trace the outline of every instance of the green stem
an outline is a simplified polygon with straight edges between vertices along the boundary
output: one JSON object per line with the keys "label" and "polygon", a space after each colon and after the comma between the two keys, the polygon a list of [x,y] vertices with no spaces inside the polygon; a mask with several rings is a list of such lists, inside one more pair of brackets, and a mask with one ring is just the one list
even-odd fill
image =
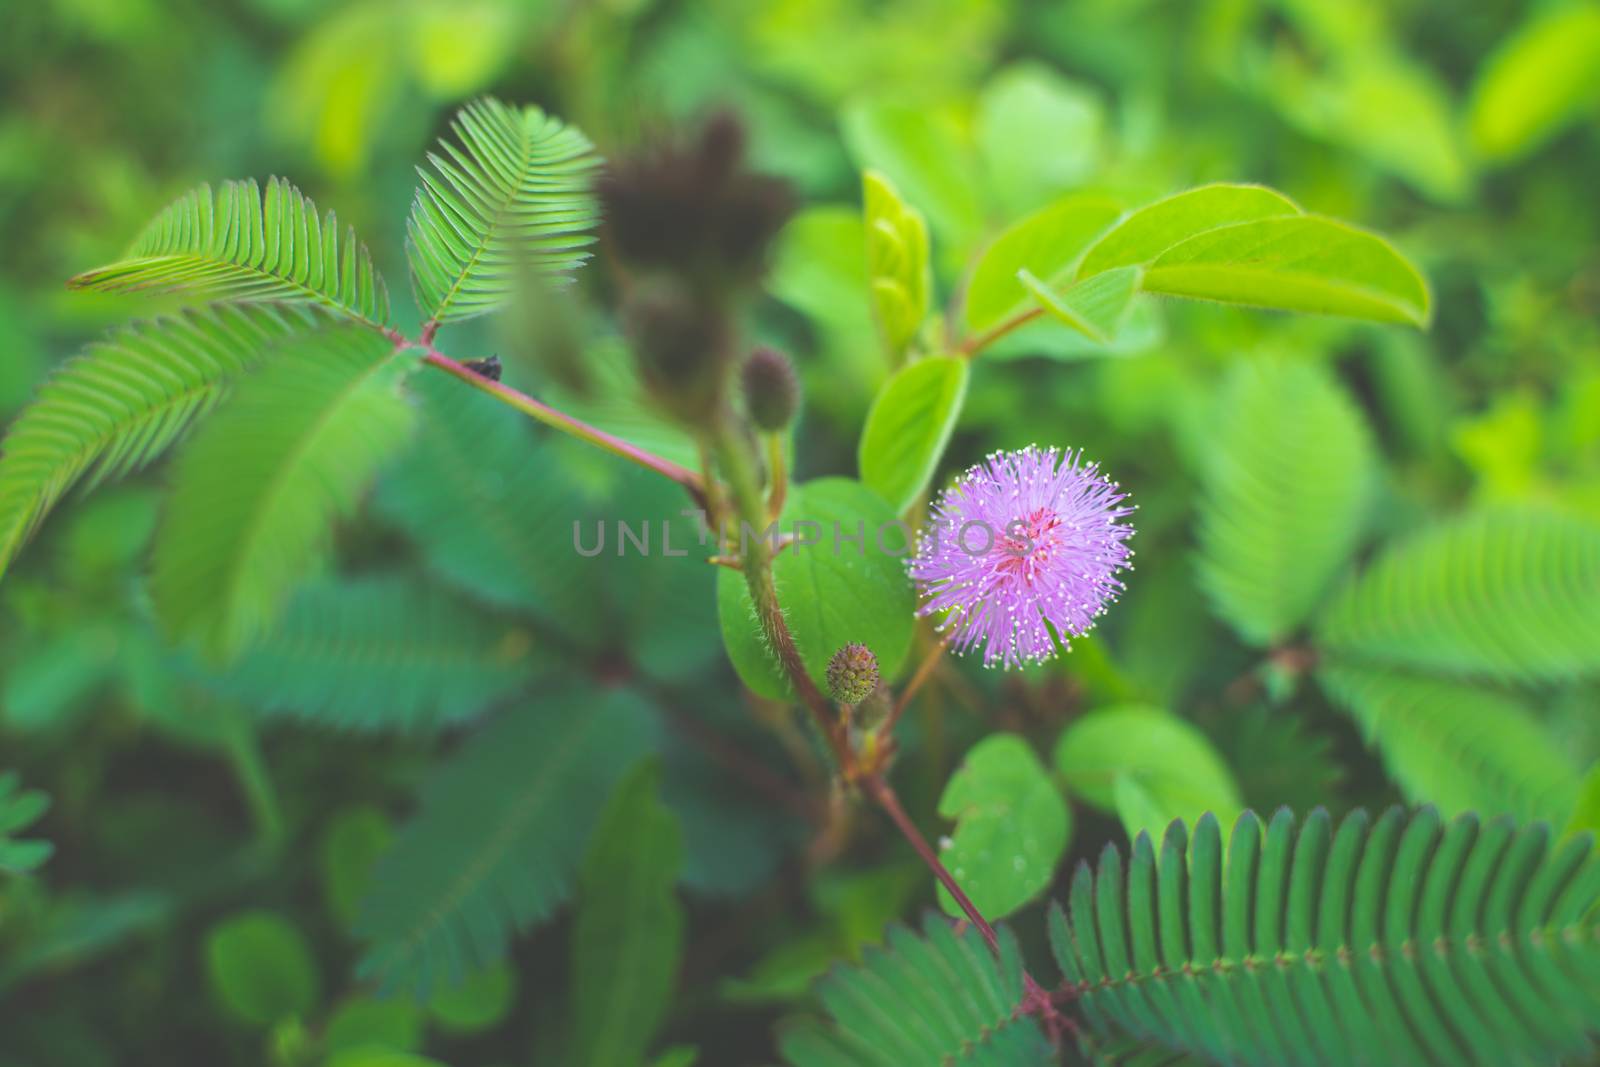
{"label": "green stem", "polygon": [[960,345],[959,352],[970,360],[984,348],[1013,331],[1041,316],[1044,312],[1043,307],[1034,307],[998,324],[987,332],[969,338]]}
{"label": "green stem", "polygon": [[227,733],[226,752],[242,791],[261,842],[271,848],[276,847],[283,837],[283,821],[275,789],[261,753],[256,734],[248,722],[240,722]]}

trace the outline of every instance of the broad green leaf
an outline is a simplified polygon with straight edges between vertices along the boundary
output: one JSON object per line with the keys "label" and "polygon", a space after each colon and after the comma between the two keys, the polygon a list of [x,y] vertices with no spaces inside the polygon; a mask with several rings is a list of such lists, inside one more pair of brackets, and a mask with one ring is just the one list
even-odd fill
{"label": "broad green leaf", "polygon": [[1203,232],[1163,252],[1146,267],[1142,287],[1148,292],[1283,310],[1335,315],[1423,326],[1431,316],[1429,291],[1419,271],[1382,238],[1333,219],[1308,215],[1265,219],[1229,225]]}
{"label": "broad green leaf", "polygon": [[1600,95],[1600,5],[1578,2],[1543,6],[1532,12],[1524,25],[1489,57],[1480,71],[1469,106],[1468,123],[1471,140],[1481,156],[1494,161],[1508,161],[1528,153],[1591,110]]}
{"label": "broad green leaf", "polygon": [[392,843],[393,831],[389,820],[382,811],[370,806],[353,806],[340,811],[329,821],[318,847],[318,858],[323,891],[329,910],[340,924],[347,927],[355,920],[360,901],[368,891],[374,864]]}
{"label": "broad green leaf", "polygon": [[1360,575],[1345,583],[1318,617],[1315,634],[1318,646],[1356,660],[1468,676],[1490,676],[1532,682],[1593,676],[1600,666],[1600,524],[1534,506],[1476,511],[1429,527],[1390,544]]}
{"label": "broad green leaf", "polygon": [[320,219],[315,204],[284,179],[271,178],[264,193],[254,180],[224,182],[215,195],[205,183],[171,203],[137,238],[124,259],[79,275],[70,280],[70,287],[117,292],[139,290],[160,292],[193,290],[225,300],[311,303],[376,326],[388,321],[388,291],[366,248],[348,229],[341,248],[338,222],[332,211]]}
{"label": "broad green leaf", "polygon": [[49,808],[51,799],[45,794],[35,790],[19,791],[19,779],[15,772],[0,772],[0,873],[19,874],[31,872],[44,863],[54,852],[54,843],[37,839],[18,840],[13,835],[26,829],[40,818]]}
{"label": "broad green leaf", "polygon": [[979,95],[975,125],[978,145],[989,187],[1008,218],[1034,209],[1096,174],[1101,162],[1104,107],[1097,91],[1067,79],[1045,64],[1027,59],[1005,67],[989,80]]}
{"label": "broad green leaf", "polygon": [[1346,563],[1366,525],[1378,473],[1374,448],[1360,411],[1327,371],[1314,363],[1277,361],[1236,364],[1218,391],[1211,443],[1201,457],[1202,498],[1199,513],[1199,580],[1218,613],[1249,642],[1272,645],[1292,633],[1322,601],[1330,583]]}
{"label": "broad green leaf", "polygon": [[1577,801],[1566,825],[1566,834],[1572,834],[1588,832],[1595,835],[1596,839],[1600,841],[1600,763],[1596,763],[1589,770],[1580,789]]}
{"label": "broad green leaf", "polygon": [[955,116],[948,110],[866,99],[845,107],[839,120],[845,142],[859,170],[880,170],[909,201],[927,216],[935,234],[955,252],[965,247],[983,224],[978,180],[970,164],[966,139]]}
{"label": "broad green leaf", "polygon": [[1023,269],[1053,285],[1069,280],[1086,247],[1120,216],[1120,203],[1102,195],[1078,194],[1063,198],[1025,218],[1001,233],[980,255],[965,291],[963,313],[968,333],[979,335],[1034,305],[1018,274]]}
{"label": "broad green leaf", "polygon": [[[939,803],[939,815],[957,822],[941,852],[942,861],[982,915],[996,922],[1031,901],[1050,884],[1070,838],[1071,823],[1067,804],[1043,765],[1024,739],[1014,734],[994,734],[972,747],[946,785]],[[942,885],[938,891],[942,907],[953,917],[963,912]]]}
{"label": "broad green leaf", "polygon": [[121,328],[65,365],[41,387],[33,403],[18,416],[0,446],[0,575],[64,493],[86,475],[91,486],[136,471],[156,458],[219,401],[234,381],[297,333],[309,330],[315,322],[302,313],[268,306],[222,304]]}
{"label": "broad green leaf", "polygon": [[1028,292],[1052,317],[1097,343],[1108,344],[1115,338],[1139,287],[1142,275],[1141,268],[1130,266],[1111,269],[1070,285],[1064,290],[1056,291],[1025,269],[1018,272],[1018,280]]}
{"label": "broad green leaf", "polygon": [[354,932],[368,947],[357,971],[386,988],[412,989],[426,994],[501,961],[513,935],[544,919],[565,899],[592,827],[615,782],[658,742],[659,725],[651,709],[629,691],[572,685],[547,692],[537,701],[506,711],[450,755],[422,786],[419,811],[376,865]]}
{"label": "broad green leaf", "polygon": [[338,330],[321,333],[241,385],[231,403],[188,444],[175,471],[174,486],[156,546],[151,591],[159,617],[171,633],[197,641],[217,656],[230,657],[272,622],[301,577],[321,561],[334,520],[349,514],[379,467],[400,449],[413,426],[413,407],[399,394],[399,379],[410,367],[384,338],[364,332]]}
{"label": "broad green leaf", "polygon": [[[1192,819],[1210,811],[1226,822],[1244,806],[1232,773],[1205,735],[1189,722],[1157,708],[1126,704],[1094,711],[1071,723],[1061,734],[1054,751],[1054,766],[1071,792],[1101,810],[1144,819],[1159,817],[1156,822],[1124,823],[1130,838],[1142,830],[1158,833],[1173,819]],[[1119,787],[1118,780],[1125,776],[1134,780]]]}
{"label": "broad green leaf", "polygon": [[1485,685],[1354,665],[1337,659],[1318,668],[1317,679],[1339,704],[1346,706],[1368,740],[1377,748],[1387,771],[1409,803],[1434,805],[1447,815],[1473,811],[1484,818],[1507,814],[1561,824],[1574,808],[1580,789],[1578,770],[1528,706],[1516,696]]}
{"label": "broad green leaf", "polygon": [[474,1034],[489,1030],[500,1024],[512,1010],[517,994],[517,973],[507,964],[502,963],[472,974],[458,985],[439,989],[429,1000],[428,1011],[431,1018],[442,1031],[458,1034]]}
{"label": "broad green leaf", "polygon": [[921,214],[908,204],[885,176],[870,169],[863,174],[863,208],[869,292],[876,322],[892,360],[898,360],[913,340],[930,306],[931,274],[927,228]]}
{"label": "broad green leaf", "polygon": [[[806,668],[819,686],[825,687],[827,661],[842,644],[864,642],[876,653],[884,679],[895,678],[909,650],[914,626],[915,599],[903,563],[910,550],[906,529],[883,499],[860,482],[829,477],[793,487],[778,529],[816,544],[791,544],[779,553],[773,565],[779,601]],[[745,684],[759,695],[778,700],[791,699],[792,688],[764,643],[743,574],[718,567],[717,588],[719,616],[730,659]]]}
{"label": "broad green leaf", "polygon": [[659,769],[652,761],[632,772],[617,788],[601,816],[579,874],[579,906],[573,929],[572,980],[575,1061],[594,1067],[632,1067],[640,1063],[670,1004],[685,937],[686,915],[674,888],[685,856],[678,818],[659,801]]}
{"label": "broad green leaf", "polygon": [[456,321],[495,310],[516,292],[521,272],[532,270],[560,278],[572,274],[587,258],[599,212],[589,186],[600,162],[586,136],[536,107],[513,108],[489,96],[465,105],[451,124],[461,146],[445,141],[418,171],[421,181],[407,228],[407,253],[419,307],[428,321]]}
{"label": "broad green leaf", "polygon": [[1084,254],[1076,276],[1083,278],[1118,267],[1147,264],[1171,247],[1191,237],[1222,226],[1275,217],[1302,215],[1302,208],[1280,193],[1259,185],[1214,184],[1192,189],[1153,203],[1126,216]]}
{"label": "broad green leaf", "polygon": [[232,1018],[261,1027],[289,1018],[303,1016],[317,1004],[320,983],[311,950],[304,936],[292,923],[275,913],[257,910],[236,914],[211,929],[205,941],[205,964],[212,992]]}
{"label": "broad green leaf", "polygon": [[382,1000],[357,995],[343,1002],[328,1021],[323,1033],[323,1046],[331,1056],[355,1050],[397,1052],[414,1051],[422,1041],[423,1020],[421,1011],[413,1002],[397,999]]}
{"label": "broad green leaf", "polygon": [[439,1061],[408,1052],[366,1048],[357,1048],[337,1053],[326,1062],[325,1067],[449,1067]]}
{"label": "broad green leaf", "polygon": [[880,391],[867,417],[857,453],[862,482],[882,496],[896,513],[904,512],[927,487],[936,470],[961,411],[969,375],[968,361],[960,358],[940,356],[921,360],[898,371]]}

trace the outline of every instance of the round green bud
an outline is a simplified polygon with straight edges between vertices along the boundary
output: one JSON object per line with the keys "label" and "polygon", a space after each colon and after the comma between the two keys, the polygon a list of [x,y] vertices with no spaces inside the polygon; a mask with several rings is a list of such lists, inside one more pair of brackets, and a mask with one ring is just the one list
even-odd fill
{"label": "round green bud", "polygon": [[866,645],[852,642],[840,648],[831,658],[828,664],[826,675],[831,697],[841,703],[853,705],[862,703],[876,691],[879,681],[879,667],[875,655]]}

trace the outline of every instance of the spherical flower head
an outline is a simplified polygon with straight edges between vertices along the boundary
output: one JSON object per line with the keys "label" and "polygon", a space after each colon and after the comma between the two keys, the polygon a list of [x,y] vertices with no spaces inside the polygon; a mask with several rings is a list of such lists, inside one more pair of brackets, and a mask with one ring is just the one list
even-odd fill
{"label": "spherical flower head", "polygon": [[951,632],[951,646],[959,653],[982,647],[984,665],[1010,667],[1051,658],[1056,652],[1051,627],[1063,643],[1087,632],[1124,587],[1117,574],[1130,567],[1132,527],[1119,522],[1133,511],[1120,487],[1077,453],[1031,447],[994,455],[970,469],[936,499],[909,566],[924,603],[918,614],[945,616],[939,629]]}
{"label": "spherical flower head", "polygon": [[826,675],[831,696],[841,703],[854,705],[862,703],[877,689],[879,681],[879,666],[874,654],[867,646],[857,643],[852,643],[843,646],[834,653],[827,666]]}

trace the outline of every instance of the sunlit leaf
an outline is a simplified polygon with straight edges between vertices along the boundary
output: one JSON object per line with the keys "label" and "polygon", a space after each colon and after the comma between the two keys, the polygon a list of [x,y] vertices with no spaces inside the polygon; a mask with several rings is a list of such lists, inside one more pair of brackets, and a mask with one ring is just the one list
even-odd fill
{"label": "sunlit leaf", "polygon": [[931,281],[927,227],[921,215],[903,199],[887,178],[871,169],[863,174],[863,202],[868,282],[875,319],[892,359],[897,359],[914,338],[929,309]]}
{"label": "sunlit leaf", "polygon": [[960,414],[968,379],[968,361],[953,357],[932,357],[903,368],[881,389],[868,415],[858,450],[861,480],[886,500],[895,512],[902,512],[928,487]]}

